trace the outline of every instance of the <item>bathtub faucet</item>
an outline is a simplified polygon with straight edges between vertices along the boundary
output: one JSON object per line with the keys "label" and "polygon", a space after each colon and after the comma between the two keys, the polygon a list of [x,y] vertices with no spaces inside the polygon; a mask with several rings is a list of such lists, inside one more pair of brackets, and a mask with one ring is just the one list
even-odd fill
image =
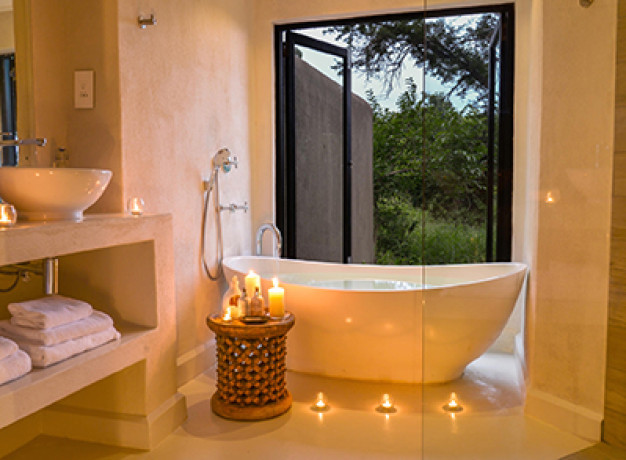
{"label": "bathtub faucet", "polygon": [[270,222],[266,222],[261,225],[257,231],[256,236],[256,255],[258,256],[262,255],[262,240],[264,232],[268,230],[272,231],[276,239],[276,249],[274,252],[274,257],[280,257],[282,250],[282,237],[280,231],[274,224]]}

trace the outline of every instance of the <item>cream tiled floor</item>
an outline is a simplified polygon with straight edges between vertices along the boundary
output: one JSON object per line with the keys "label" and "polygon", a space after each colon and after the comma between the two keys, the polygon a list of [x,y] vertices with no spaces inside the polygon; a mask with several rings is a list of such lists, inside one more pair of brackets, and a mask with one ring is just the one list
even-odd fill
{"label": "cream tiled floor", "polygon": [[[523,415],[520,393],[516,385],[514,361],[509,355],[487,354],[470,365],[462,379],[449,384],[425,386],[371,383],[333,379],[292,373],[288,374],[288,386],[294,398],[293,407],[289,413],[275,419],[259,422],[235,422],[222,419],[211,412],[209,399],[214,391],[213,375],[201,375],[180,389],[188,399],[189,420],[151,452],[140,452],[42,436],[10,455],[8,459],[183,459],[326,459],[433,459],[511,460],[516,459],[555,460],[589,446],[587,442]],[[396,401],[398,412],[387,416],[374,410],[381,393],[390,393]],[[451,391],[457,392],[465,410],[453,418],[441,409]],[[309,410],[317,391],[326,392],[332,409],[322,415]]]}

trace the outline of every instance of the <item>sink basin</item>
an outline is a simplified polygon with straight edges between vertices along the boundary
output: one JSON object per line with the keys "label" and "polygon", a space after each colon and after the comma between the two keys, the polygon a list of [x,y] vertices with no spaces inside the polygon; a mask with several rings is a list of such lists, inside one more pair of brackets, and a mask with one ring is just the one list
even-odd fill
{"label": "sink basin", "polygon": [[66,220],[81,221],[83,217],[83,211],[95,203],[100,197],[106,188],[112,176],[112,172],[108,170],[72,168],[39,168],[17,167],[0,167],[0,197],[5,201],[14,205],[18,212],[18,219],[32,221]]}

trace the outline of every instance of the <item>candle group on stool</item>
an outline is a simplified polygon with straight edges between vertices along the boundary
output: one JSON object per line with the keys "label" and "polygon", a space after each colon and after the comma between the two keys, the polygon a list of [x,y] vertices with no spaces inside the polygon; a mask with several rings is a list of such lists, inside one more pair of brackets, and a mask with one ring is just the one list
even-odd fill
{"label": "candle group on stool", "polygon": [[[255,293],[258,292],[261,299],[261,283],[260,276],[252,270],[245,276],[244,283],[245,288],[244,293],[247,298],[243,298],[243,292],[240,302],[244,305],[240,305],[240,310],[243,306],[247,311],[238,311],[239,315],[232,315],[232,310],[229,315],[225,309],[223,311],[223,318],[226,322],[231,319],[236,319],[240,316],[246,316],[251,314],[249,306],[255,297]],[[273,287],[268,289],[268,305],[260,315],[268,316],[274,319],[281,319],[285,316],[284,289],[278,285],[278,279],[273,277]],[[258,311],[252,314],[259,316]]]}

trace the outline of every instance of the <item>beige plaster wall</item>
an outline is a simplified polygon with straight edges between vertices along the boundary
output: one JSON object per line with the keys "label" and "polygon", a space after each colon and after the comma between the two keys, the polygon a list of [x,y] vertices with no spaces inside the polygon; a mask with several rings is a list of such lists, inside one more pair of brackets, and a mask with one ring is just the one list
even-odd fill
{"label": "beige plaster wall", "polygon": [[[239,159],[240,167],[220,177],[221,203],[250,201],[251,154],[252,146],[249,140],[248,81],[252,78],[248,63],[249,44],[248,35],[250,4],[245,0],[215,0],[205,1],[133,0],[119,2],[119,51],[122,137],[121,154],[124,176],[124,198],[142,196],[148,212],[169,212],[173,214],[174,229],[178,347],[179,356],[192,352],[213,337],[205,323],[206,315],[220,308],[221,296],[218,284],[207,279],[200,266],[200,243],[203,196],[201,180],[210,174],[211,159],[220,147],[228,147]],[[225,256],[250,253],[250,213],[222,213]],[[214,218],[211,211],[207,236],[207,259],[214,260],[216,254]],[[155,14],[158,24],[142,30],[136,26],[137,15]]]}
{"label": "beige plaster wall", "polygon": [[[34,135],[49,139],[46,146],[27,156],[28,149],[21,149],[20,163],[36,166],[50,166],[55,153],[60,146],[67,147],[72,167],[95,167],[113,170],[113,178],[102,198],[91,208],[89,212],[113,212],[122,210],[122,188],[121,133],[117,24],[117,5],[114,1],[54,0],[24,0],[30,2],[33,58],[35,126]],[[74,109],[74,70],[94,69],[95,77],[95,109]]]}
{"label": "beige plaster wall", "polygon": [[15,45],[14,42],[13,14],[12,11],[5,11],[0,13],[0,52],[9,52],[13,50]]}
{"label": "beige plaster wall", "polygon": [[[101,167],[113,170],[113,179],[106,193],[91,210],[97,212],[120,212],[129,196],[142,196],[148,213],[172,213],[174,223],[178,356],[204,348],[212,337],[205,324],[205,315],[216,310],[221,300],[220,286],[208,280],[200,268],[200,242],[203,195],[201,180],[210,175],[211,158],[220,147],[227,147],[239,157],[240,167],[220,179],[222,203],[250,201],[249,82],[252,77],[248,63],[250,3],[244,0],[176,1],[25,0],[32,4],[32,20],[35,87],[36,133],[49,139],[49,145],[32,158],[33,164],[49,165],[57,146],[68,146],[71,167]],[[224,254],[233,255],[250,253],[250,214],[223,213]],[[95,108],[90,111],[73,109],[73,71],[77,69],[93,69],[95,73]],[[213,224],[207,232],[207,255],[210,261],[216,256],[215,229]],[[137,25],[137,16],[155,13],[157,25],[141,30]]]}
{"label": "beige plaster wall", "polygon": [[[617,1],[595,2],[591,8],[581,8],[578,3],[565,0],[535,1],[540,10],[540,27],[543,38],[540,58],[541,75],[540,126],[529,130],[534,136],[539,133],[539,174],[536,254],[531,256],[531,277],[527,319],[529,330],[529,384],[527,411],[586,437],[599,439],[603,407],[608,286],[613,137]],[[555,198],[552,204],[544,200],[549,192]]]}

